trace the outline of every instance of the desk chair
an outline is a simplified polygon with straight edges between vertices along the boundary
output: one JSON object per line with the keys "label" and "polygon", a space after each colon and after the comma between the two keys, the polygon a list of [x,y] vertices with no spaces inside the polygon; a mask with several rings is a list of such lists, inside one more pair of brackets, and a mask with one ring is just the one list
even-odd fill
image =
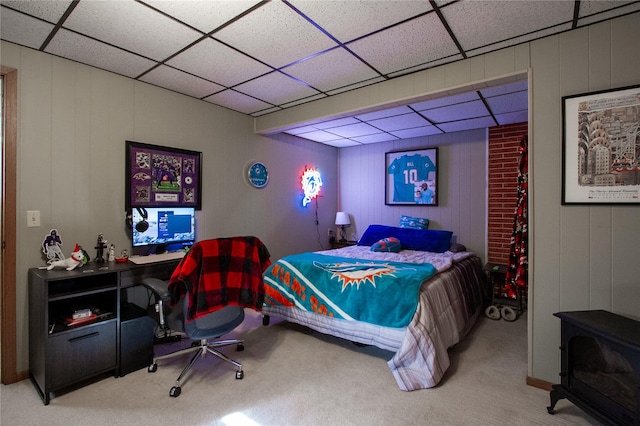
{"label": "desk chair", "polygon": [[[148,367],[148,373],[156,372],[158,368],[157,361],[193,352],[192,358],[179,375],[175,385],[170,390],[170,397],[178,397],[181,392],[181,381],[200,356],[204,358],[208,352],[237,367],[235,379],[242,379],[244,375],[241,364],[216,349],[225,346],[236,345],[237,352],[244,349],[243,340],[234,339],[214,342],[209,342],[208,339],[216,339],[230,332],[244,321],[244,308],[240,306],[228,306],[197,319],[190,321],[185,321],[185,314],[188,310],[188,297],[182,297],[172,308],[168,308],[170,295],[167,282],[153,278],[147,278],[141,283],[154,293],[159,306],[158,310],[161,326],[168,327],[173,331],[185,333],[187,337],[195,341],[191,346],[159,357],[154,357],[153,363]],[[187,294],[191,291],[188,287]]]}

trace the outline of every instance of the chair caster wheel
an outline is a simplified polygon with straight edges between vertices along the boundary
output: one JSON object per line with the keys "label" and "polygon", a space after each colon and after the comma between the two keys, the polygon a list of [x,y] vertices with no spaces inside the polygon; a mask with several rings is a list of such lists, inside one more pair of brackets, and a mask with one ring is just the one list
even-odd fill
{"label": "chair caster wheel", "polygon": [[148,372],[151,373],[155,373],[157,371],[158,367],[157,363],[154,363],[148,366]]}
{"label": "chair caster wheel", "polygon": [[244,350],[245,348],[243,344],[241,343],[240,342],[237,346],[236,351],[238,351],[239,352]]}
{"label": "chair caster wheel", "polygon": [[237,371],[236,372],[236,379],[239,380],[243,379],[244,375],[244,372],[241,370]]}
{"label": "chair caster wheel", "polygon": [[173,386],[175,387],[172,387],[169,394],[171,398],[172,397],[177,398],[181,393],[181,387],[177,386]]}

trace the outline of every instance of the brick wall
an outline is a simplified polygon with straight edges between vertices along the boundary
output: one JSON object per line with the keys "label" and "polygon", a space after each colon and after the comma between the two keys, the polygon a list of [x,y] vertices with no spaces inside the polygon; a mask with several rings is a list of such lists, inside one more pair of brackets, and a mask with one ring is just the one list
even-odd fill
{"label": "brick wall", "polygon": [[517,199],[517,181],[519,156],[518,147],[523,136],[527,134],[528,128],[528,122],[489,128],[488,182],[488,262],[508,265],[511,235],[513,228],[514,215]]}

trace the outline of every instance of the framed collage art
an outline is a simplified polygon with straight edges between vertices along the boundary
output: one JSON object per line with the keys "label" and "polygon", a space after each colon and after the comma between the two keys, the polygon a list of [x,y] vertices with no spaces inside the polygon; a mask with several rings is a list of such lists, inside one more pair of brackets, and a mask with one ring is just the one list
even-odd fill
{"label": "framed collage art", "polygon": [[438,147],[405,151],[385,152],[385,205],[423,205],[438,206]]}
{"label": "framed collage art", "polygon": [[202,156],[201,152],[136,142],[132,141],[126,141],[126,195],[125,208],[175,206],[201,208],[201,176]]}

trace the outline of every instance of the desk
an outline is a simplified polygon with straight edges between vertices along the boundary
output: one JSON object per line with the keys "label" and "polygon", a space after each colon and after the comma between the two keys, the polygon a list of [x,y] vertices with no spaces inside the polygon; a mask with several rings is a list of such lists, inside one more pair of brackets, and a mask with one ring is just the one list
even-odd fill
{"label": "desk", "polygon": [[[157,263],[136,265],[130,262],[123,263],[109,262],[98,264],[92,262],[75,270],[54,269],[50,271],[33,268],[29,270],[29,360],[30,376],[45,405],[49,403],[52,392],[106,373],[113,373],[116,378],[146,363],[147,359],[137,360],[130,358],[143,353],[145,358],[149,358],[149,340],[151,346],[150,357],[153,358],[153,327],[150,336],[148,332],[154,321],[145,315],[147,310],[130,305],[122,295],[125,290],[139,284],[143,278],[150,277],[168,279],[180,260],[174,260]],[[88,308],[96,315],[85,322],[69,325],[75,311]]]}

